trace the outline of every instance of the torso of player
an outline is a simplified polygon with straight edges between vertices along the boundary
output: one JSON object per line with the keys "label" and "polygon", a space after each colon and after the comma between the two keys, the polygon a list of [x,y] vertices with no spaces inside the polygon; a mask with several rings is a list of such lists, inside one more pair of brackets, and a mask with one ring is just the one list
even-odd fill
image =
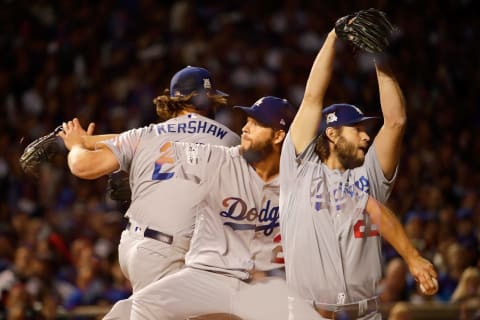
{"label": "torso of player", "polygon": [[[196,207],[197,216],[194,235],[191,242],[190,249],[186,256],[186,265],[209,270],[214,270],[241,278],[247,278],[251,269],[265,270],[277,268],[284,265],[279,252],[280,244],[279,233],[279,184],[278,177],[266,183],[257,174],[239,153],[239,147],[227,148],[212,146],[204,150],[198,150],[198,158],[208,159],[206,168],[211,174],[205,176],[204,189],[204,198]],[[187,156],[193,163],[196,155]]]}
{"label": "torso of player", "polygon": [[376,287],[381,275],[381,244],[379,232],[364,211],[368,195],[381,189],[371,185],[377,183],[370,178],[368,167],[373,166],[371,153],[366,159],[364,166],[343,172],[330,169],[322,163],[308,159],[303,159],[297,173],[302,178],[293,183],[282,184],[281,195],[281,209],[288,214],[281,215],[281,229],[286,263],[287,281],[290,287],[306,299],[315,301],[319,303],[338,304],[353,302],[377,295]]}
{"label": "torso of player", "polygon": [[[117,156],[120,160],[121,168],[129,172],[130,182],[132,190],[132,204],[125,215],[154,229],[173,235],[182,235],[191,234],[194,221],[194,215],[192,208],[198,201],[198,185],[181,179],[175,179],[175,169],[170,166],[173,162],[172,151],[164,147],[165,143],[171,141],[183,141],[200,143],[204,144],[235,145],[239,143],[239,137],[229,129],[214,120],[195,114],[190,114],[131,131],[132,139],[126,134],[124,139],[117,140]],[[122,144],[133,144],[129,146],[122,146]]]}
{"label": "torso of player", "polygon": [[[311,170],[311,182],[309,186],[299,187],[297,200],[310,198],[310,202],[296,201],[288,208],[297,214],[288,217],[287,227],[281,231],[285,238],[291,237],[288,233],[295,233],[295,249],[290,248],[286,250],[287,276],[297,286],[296,290],[305,294],[311,295],[311,300],[323,303],[339,303],[338,296],[343,293],[345,297],[344,302],[351,302],[374,296],[377,282],[381,275],[380,237],[375,225],[371,223],[364,210],[368,194],[366,189],[362,190],[355,185],[366,178],[365,173],[360,169],[346,171],[342,174],[338,171],[332,171],[322,164],[317,170]],[[313,245],[320,250],[308,250],[309,257],[305,257],[306,251],[302,252],[301,248],[307,248]],[[289,269],[296,270],[290,274]]]}

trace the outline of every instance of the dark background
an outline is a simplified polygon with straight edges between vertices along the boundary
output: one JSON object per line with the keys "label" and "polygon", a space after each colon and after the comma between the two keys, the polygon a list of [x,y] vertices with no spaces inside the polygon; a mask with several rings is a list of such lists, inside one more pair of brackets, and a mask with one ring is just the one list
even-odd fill
{"label": "dark background", "polygon": [[[434,262],[440,274],[441,290],[432,300],[448,303],[464,270],[470,266],[480,267],[478,244],[480,229],[480,129],[479,18],[472,1],[180,1],[0,1],[0,12],[0,140],[0,288],[4,292],[2,300],[12,311],[22,307],[33,310],[51,303],[70,309],[80,305],[107,305],[129,294],[129,286],[118,270],[116,248],[123,223],[123,207],[105,197],[106,179],[83,181],[69,175],[64,152],[42,168],[38,180],[25,176],[19,168],[18,159],[27,143],[51,131],[63,121],[78,117],[83,125],[97,123],[96,133],[117,133],[156,121],[153,99],[167,88],[171,75],[187,65],[201,66],[211,70],[216,87],[230,94],[229,105],[250,105],[262,96],[273,95],[289,99],[292,104],[299,106],[311,64],[326,35],[339,17],[363,8],[374,7],[384,10],[398,29],[388,54],[407,100],[408,125],[397,182],[389,203],[404,224],[411,239],[425,256]],[[380,114],[377,83],[371,56],[354,50],[346,43],[340,46],[326,103],[350,102],[371,114]],[[423,301],[409,276],[402,273],[397,280],[405,285],[384,296],[385,301]],[[238,132],[243,121],[242,115],[226,110],[217,117]],[[397,255],[385,245],[385,266]]]}

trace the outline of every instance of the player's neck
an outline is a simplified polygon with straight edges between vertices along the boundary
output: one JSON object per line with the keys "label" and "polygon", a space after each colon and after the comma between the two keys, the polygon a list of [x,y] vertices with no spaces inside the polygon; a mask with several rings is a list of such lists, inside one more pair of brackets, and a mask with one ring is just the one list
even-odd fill
{"label": "player's neck", "polygon": [[181,116],[193,113],[195,114],[199,114],[204,116],[206,115],[205,112],[203,112],[199,110],[192,107],[186,107],[179,111],[178,111],[177,115],[180,116]]}
{"label": "player's neck", "polygon": [[280,155],[272,151],[268,156],[261,160],[251,164],[255,170],[258,175],[263,181],[268,182],[276,177],[279,173],[279,167]]}
{"label": "player's neck", "polygon": [[327,167],[333,170],[339,170],[343,172],[345,169],[341,162],[340,162],[338,158],[333,155],[330,155],[324,163]]}

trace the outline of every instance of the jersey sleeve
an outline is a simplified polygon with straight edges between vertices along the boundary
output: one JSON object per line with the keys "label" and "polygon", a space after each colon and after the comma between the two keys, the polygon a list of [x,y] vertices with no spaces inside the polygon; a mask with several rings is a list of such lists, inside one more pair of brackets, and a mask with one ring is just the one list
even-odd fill
{"label": "jersey sleeve", "polygon": [[199,184],[203,184],[207,183],[210,177],[214,175],[217,170],[219,165],[224,159],[223,155],[226,148],[207,144],[180,142],[171,142],[173,150],[175,166],[176,166],[176,177],[182,179],[190,181]]}
{"label": "jersey sleeve", "polygon": [[390,195],[395,181],[397,176],[398,170],[398,164],[393,176],[390,180],[386,178],[384,174],[377,156],[375,149],[375,144],[372,144],[367,153],[364,164],[369,178],[370,184],[370,193],[374,198],[383,203],[387,201]]}
{"label": "jersey sleeve", "polygon": [[146,132],[147,128],[140,128],[136,129],[133,129],[122,133],[114,138],[104,141],[103,141],[98,144],[103,144],[110,149],[116,158],[120,166],[119,171],[129,172],[133,157],[140,142],[142,135]]}
{"label": "jersey sleeve", "polygon": [[303,166],[306,161],[319,161],[319,159],[315,152],[315,139],[311,142],[303,152],[297,155],[291,137],[290,130],[287,134],[283,144],[282,149],[280,161],[280,170],[281,184],[290,183],[297,178]]}

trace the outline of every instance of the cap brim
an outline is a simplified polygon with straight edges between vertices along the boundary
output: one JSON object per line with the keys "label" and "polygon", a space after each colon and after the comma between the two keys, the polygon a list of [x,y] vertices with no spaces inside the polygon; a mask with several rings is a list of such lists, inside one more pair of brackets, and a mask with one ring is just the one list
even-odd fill
{"label": "cap brim", "polygon": [[248,115],[255,115],[254,111],[253,113],[251,107],[243,106],[233,106],[234,109],[239,109],[246,113]]}
{"label": "cap brim", "polygon": [[359,120],[353,123],[360,123],[368,121],[377,120],[381,119],[379,118],[381,117],[374,116],[371,116],[367,117],[363,117]]}
{"label": "cap brim", "polygon": [[[379,120],[380,118],[375,116],[372,116],[368,117],[362,117],[361,119],[357,119],[353,121],[344,123],[340,125],[336,125],[339,126],[349,126],[361,123],[368,122],[376,120]],[[328,124],[327,127],[329,127]]]}
{"label": "cap brim", "polygon": [[234,106],[233,108],[242,110],[246,115],[254,119],[264,126],[268,127],[277,128],[277,127],[265,121],[266,117],[268,120],[268,116],[261,109],[244,106]]}
{"label": "cap brim", "polygon": [[367,117],[362,117],[361,119],[335,126],[327,125],[322,121],[319,129],[319,133],[321,133],[325,131],[327,127],[329,127],[350,126],[356,124],[366,122],[370,122],[377,121],[381,118],[380,117],[374,116],[371,116]]}
{"label": "cap brim", "polygon": [[251,117],[257,120],[258,121],[261,116],[261,115],[258,109],[254,110],[252,107],[242,106],[233,106],[234,109],[239,109],[243,111],[246,115]]}

